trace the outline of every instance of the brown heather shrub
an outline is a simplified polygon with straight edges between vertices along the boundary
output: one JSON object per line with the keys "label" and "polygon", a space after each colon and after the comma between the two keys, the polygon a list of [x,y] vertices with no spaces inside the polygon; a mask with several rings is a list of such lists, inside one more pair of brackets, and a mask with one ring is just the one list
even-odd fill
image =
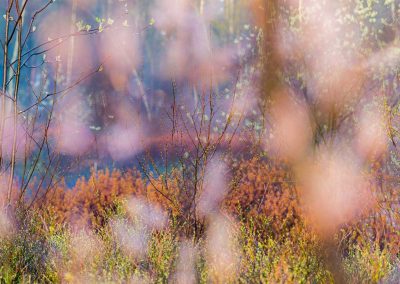
{"label": "brown heather shrub", "polygon": [[355,243],[360,246],[377,246],[381,250],[389,250],[393,256],[397,256],[400,252],[400,233],[399,229],[400,219],[400,209],[398,205],[400,201],[400,189],[398,186],[398,179],[388,175],[375,173],[377,177],[371,187],[375,197],[376,201],[372,209],[353,224],[342,230],[341,234],[342,242],[347,244],[351,243]]}
{"label": "brown heather shrub", "polygon": [[[97,172],[93,171],[88,179],[80,178],[72,189],[68,189],[65,184],[61,184],[48,195],[45,201],[36,205],[54,215],[57,222],[84,225],[95,227],[104,225],[106,215],[115,209],[115,204],[120,200],[127,199],[133,196],[145,198],[151,203],[157,204],[177,218],[184,211],[190,202],[186,193],[179,189],[179,175],[170,174],[166,186],[163,177],[152,178],[150,183],[139,171],[134,169],[123,173],[119,170],[102,170]],[[260,158],[255,158],[248,160],[241,160],[234,170],[235,178],[223,205],[223,210],[238,217],[256,217],[260,215],[268,216],[273,226],[274,233],[278,234],[283,227],[292,225],[299,216],[294,184],[289,173],[283,165]]]}
{"label": "brown heather shrub", "polygon": [[[81,178],[72,189],[68,189],[65,184],[61,184],[48,195],[45,201],[35,205],[48,213],[58,222],[97,228],[105,224],[108,215],[116,210],[116,203],[134,196],[144,198],[152,204],[156,204],[183,222],[191,222],[187,218],[190,205],[189,195],[179,188],[179,174],[171,173],[167,181],[168,186],[166,186],[164,177],[154,178],[150,181],[137,170],[130,170],[123,173],[118,170],[104,170],[96,172],[92,171],[89,178]],[[259,215],[267,216],[271,222],[274,233],[279,234],[283,228],[292,226],[298,218],[297,202],[295,196],[295,188],[288,172],[283,165],[256,158],[249,160],[241,160],[234,172],[235,179],[224,202],[223,210],[240,218],[255,217]]]}
{"label": "brown heather shrub", "polygon": [[40,206],[47,209],[50,213],[54,215],[57,221],[62,223],[66,222],[77,225],[86,225],[92,227],[104,225],[104,219],[107,215],[107,211],[112,210],[118,200],[134,195],[140,196],[146,194],[146,184],[138,171],[134,170],[123,173],[118,170],[109,171],[108,169],[103,171],[92,172],[89,179],[81,178],[72,189],[68,189],[64,183],[57,187]]}
{"label": "brown heather shrub", "polygon": [[256,217],[260,215],[266,216],[271,224],[274,234],[280,234],[285,227],[287,229],[293,226],[299,219],[299,204],[296,195],[296,190],[294,182],[289,172],[283,163],[275,161],[268,161],[260,157],[256,157],[249,160],[240,161],[234,175],[237,179],[225,201],[225,208],[231,213],[239,214],[246,218],[251,217]]}
{"label": "brown heather shrub", "polygon": [[[79,179],[74,187],[70,189],[63,182],[49,194],[46,199],[36,206],[46,210],[57,222],[96,228],[103,226],[107,220],[106,219],[116,208],[117,203],[135,196],[144,198],[153,204],[157,204],[165,210],[170,211],[175,215],[179,212],[179,208],[174,207],[177,203],[176,191],[166,191],[160,178],[155,179],[150,183],[143,177],[139,171],[135,169],[124,172],[115,169],[111,171],[107,169],[95,172],[93,171],[88,179],[84,178]],[[175,189],[174,180],[170,180],[170,188]],[[171,203],[166,196],[175,202]]]}

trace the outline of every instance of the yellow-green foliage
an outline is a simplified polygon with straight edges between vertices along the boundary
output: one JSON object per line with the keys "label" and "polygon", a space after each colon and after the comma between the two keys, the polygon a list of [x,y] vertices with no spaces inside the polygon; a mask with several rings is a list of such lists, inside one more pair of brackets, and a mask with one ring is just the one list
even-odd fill
{"label": "yellow-green foliage", "polygon": [[[293,283],[308,283],[312,282],[323,283],[329,282],[330,278],[329,272],[324,266],[321,259],[318,255],[318,242],[300,225],[293,228],[285,234],[279,236],[265,235],[262,229],[256,227],[252,221],[248,224],[242,224],[241,229],[241,246],[243,250],[243,259],[241,265],[241,273],[240,282],[243,283],[274,283],[278,282]],[[263,218],[262,222],[263,226],[268,227],[268,219]]]}
{"label": "yellow-green foliage", "polygon": [[[3,283],[28,282],[54,282],[75,283],[85,281],[118,283],[136,280],[146,283],[164,283],[173,282],[179,257],[179,247],[183,239],[179,236],[176,223],[170,221],[166,229],[151,232],[148,243],[147,251],[144,255],[133,257],[125,252],[119,244],[108,226],[96,231],[89,232],[98,243],[93,252],[78,261],[74,256],[73,240],[77,235],[74,229],[42,223],[36,214],[32,217],[18,233],[0,242],[0,278]],[[331,283],[332,278],[321,257],[320,248],[317,238],[310,233],[300,222],[281,235],[273,234],[269,231],[270,221],[264,217],[239,221],[239,230],[236,236],[239,245],[237,253],[240,257],[238,269],[238,277],[233,279],[231,283]],[[395,260],[388,250],[366,242],[363,245],[359,244],[349,247],[347,256],[343,262],[350,279],[355,283],[377,283],[391,274]],[[195,245],[198,252],[195,257],[194,272],[198,283],[208,283],[207,259],[204,255],[205,251],[205,238],[200,238]]]}
{"label": "yellow-green foliage", "polygon": [[366,242],[365,244],[361,245],[356,245],[351,249],[348,257],[344,260],[345,267],[354,283],[377,283],[381,280],[387,277],[394,268],[392,258],[387,248],[380,249],[379,246],[371,244]]}

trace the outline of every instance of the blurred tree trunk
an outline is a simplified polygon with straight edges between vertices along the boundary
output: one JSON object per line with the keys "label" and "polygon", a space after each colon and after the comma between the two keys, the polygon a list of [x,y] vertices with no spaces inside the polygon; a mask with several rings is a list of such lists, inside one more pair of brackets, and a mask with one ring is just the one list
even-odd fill
{"label": "blurred tree trunk", "polygon": [[204,14],[204,10],[205,2],[204,0],[200,0],[199,7],[199,11],[200,15],[203,15]]}
{"label": "blurred tree trunk", "polygon": [[[17,61],[18,53],[19,48],[18,41],[17,37],[15,37],[15,41],[13,49],[12,57],[10,61],[11,62],[15,62]],[[13,94],[14,92],[15,83],[14,85],[13,83],[14,79],[13,81],[11,81],[7,88],[7,93],[9,94]],[[6,78],[12,78],[14,72],[13,68],[9,68],[8,71],[8,77]],[[23,25],[25,18],[26,12],[25,10],[22,14],[21,18],[21,22]],[[25,0],[27,1],[29,0]]]}
{"label": "blurred tree trunk", "polygon": [[282,80],[280,75],[283,69],[283,59],[278,49],[277,36],[278,36],[277,31],[278,8],[279,2],[278,0],[265,0],[265,3],[259,3],[258,12],[262,14],[258,18],[264,21],[264,40],[263,44],[265,60],[264,65],[264,74],[262,82],[262,87],[267,103],[273,94],[283,88]]}
{"label": "blurred tree trunk", "polygon": [[[257,14],[256,18],[261,21],[260,26],[264,27],[263,52],[265,58],[263,74],[261,85],[263,94],[267,109],[267,111],[276,96],[286,89],[287,87],[284,81],[284,69],[285,59],[282,53],[279,49],[279,29],[280,5],[284,5],[283,1],[277,0],[256,0],[253,4],[253,8]],[[334,279],[335,283],[346,283],[346,279],[341,261],[341,257],[336,243],[334,237],[333,232],[330,236],[320,236],[322,244],[322,252],[324,263],[331,272]],[[298,5],[299,13],[301,13],[302,5],[302,0],[299,0]]]}
{"label": "blurred tree trunk", "polygon": [[[72,36],[70,39],[68,55],[67,64],[66,82],[67,86],[69,86],[71,82],[74,55],[75,43],[75,37]],[[75,32],[75,25],[77,21],[77,12],[78,0],[72,0],[71,20],[70,33],[71,34]]]}

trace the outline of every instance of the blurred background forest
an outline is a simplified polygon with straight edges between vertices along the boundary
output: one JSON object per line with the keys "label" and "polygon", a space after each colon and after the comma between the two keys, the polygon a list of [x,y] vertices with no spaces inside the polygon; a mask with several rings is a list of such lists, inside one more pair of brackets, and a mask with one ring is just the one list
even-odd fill
{"label": "blurred background forest", "polygon": [[400,33],[400,2],[396,0],[105,0],[6,0],[1,2],[0,50],[0,210],[0,278],[2,283],[100,283],[400,283],[399,187]]}
{"label": "blurred background forest", "polygon": [[[117,162],[117,167],[134,164],[134,155],[143,152],[148,145],[159,149],[159,139],[170,134],[167,116],[173,104],[173,83],[177,87],[186,107],[193,109],[200,93],[204,91],[201,80],[211,81],[213,90],[227,97],[231,97],[238,73],[232,72],[225,78],[212,84],[210,69],[215,68],[227,69],[224,75],[238,66],[245,66],[257,53],[256,43],[259,32],[251,23],[246,3],[207,3],[203,1],[175,11],[179,3],[169,5],[152,1],[86,1],[84,4],[72,1],[36,1],[28,4],[23,15],[26,19],[27,29],[23,35],[23,47],[21,75],[19,90],[23,95],[34,92],[37,96],[19,95],[19,109],[27,116],[36,112],[35,103],[40,102],[38,115],[45,117],[50,112],[45,109],[52,106],[55,100],[60,100],[58,110],[55,106],[55,117],[67,116],[70,123],[57,134],[63,142],[58,141],[64,170],[63,175],[71,175],[71,185],[75,182],[77,176],[88,172],[90,166],[108,167]],[[8,92],[13,93],[14,86],[13,77],[18,55],[18,44],[15,36],[9,44],[8,53],[10,63],[14,63],[14,69],[6,67]],[[127,136],[140,133],[142,137],[118,146],[107,146],[106,136],[112,136],[113,132]],[[85,156],[78,170],[65,171],[71,162],[69,156]],[[168,24],[171,17],[181,17],[187,11],[187,23],[183,23],[184,18]],[[123,131],[123,124],[130,120],[134,122],[127,131]],[[11,18],[18,18],[13,8],[10,14]],[[210,53],[213,48],[222,49],[214,54]],[[2,10],[6,11],[6,3],[2,3]],[[253,70],[240,71],[250,74]],[[161,18],[156,24],[155,17]],[[2,25],[3,34],[6,25]],[[55,99],[54,93],[60,94]]]}

